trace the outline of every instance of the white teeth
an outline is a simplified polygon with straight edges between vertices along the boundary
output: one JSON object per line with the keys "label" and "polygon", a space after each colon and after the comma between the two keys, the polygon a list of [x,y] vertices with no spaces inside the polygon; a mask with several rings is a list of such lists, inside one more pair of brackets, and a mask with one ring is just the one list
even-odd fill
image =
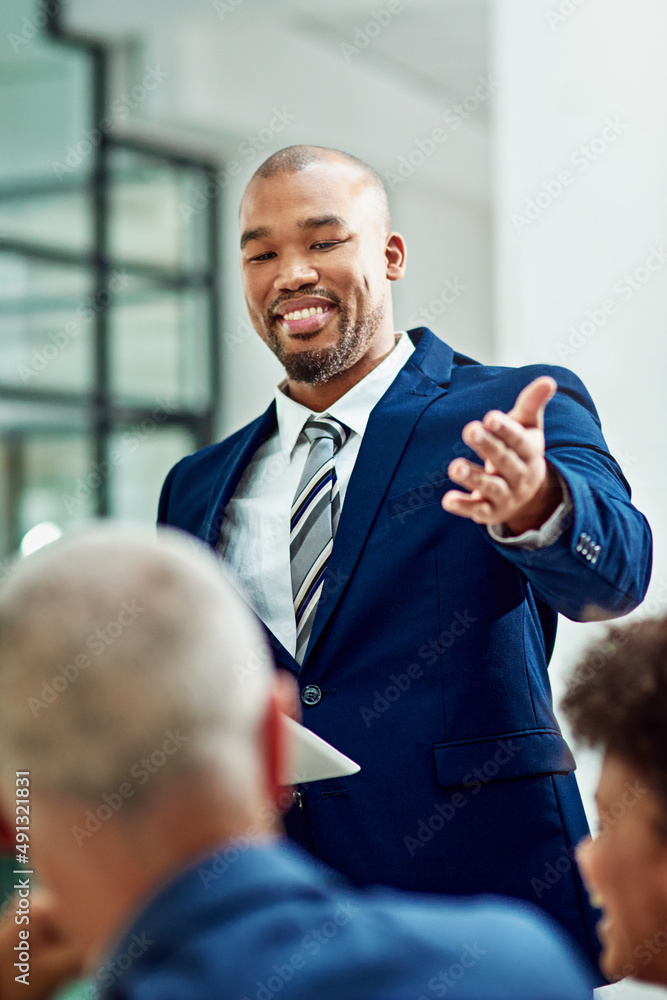
{"label": "white teeth", "polygon": [[295,310],[283,315],[282,319],[287,321],[298,320],[316,315],[324,314],[327,310],[322,307],[311,307],[300,310]]}

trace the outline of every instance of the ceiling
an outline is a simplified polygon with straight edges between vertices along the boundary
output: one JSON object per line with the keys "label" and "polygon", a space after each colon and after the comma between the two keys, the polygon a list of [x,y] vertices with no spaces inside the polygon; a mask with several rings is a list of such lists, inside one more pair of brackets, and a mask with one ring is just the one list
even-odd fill
{"label": "ceiling", "polygon": [[[134,53],[134,78],[139,79],[147,64],[168,67],[169,77],[139,112],[149,127],[163,127],[223,159],[234,157],[241,141],[268,123],[275,106],[288,108],[295,121],[276,143],[309,142],[346,149],[371,162],[382,172],[396,170],[400,159],[441,124],[445,111],[472,94],[489,71],[489,0],[214,0],[181,0],[68,0],[66,22],[70,28],[116,43],[117,49]],[[442,191],[479,203],[489,201],[488,158],[490,103],[481,103],[459,134],[420,169],[420,189]]]}
{"label": "ceiling", "polygon": [[[241,24],[255,30],[254,46],[269,50],[276,29],[287,30],[329,50],[336,40],[353,42],[355,27],[364,27],[376,12],[388,11],[388,0],[246,0],[218,0],[217,13],[212,0],[116,0],[111,4],[105,0],[68,0],[67,21],[71,26],[88,33],[117,38],[139,33],[144,36],[160,30],[168,23],[175,25],[209,20],[211,30],[234,30]],[[489,0],[403,0],[401,4],[392,3],[402,9],[371,42],[363,55],[372,59],[377,68],[393,74],[399,73],[417,89],[463,97],[475,87],[479,76],[488,72],[488,38]]]}

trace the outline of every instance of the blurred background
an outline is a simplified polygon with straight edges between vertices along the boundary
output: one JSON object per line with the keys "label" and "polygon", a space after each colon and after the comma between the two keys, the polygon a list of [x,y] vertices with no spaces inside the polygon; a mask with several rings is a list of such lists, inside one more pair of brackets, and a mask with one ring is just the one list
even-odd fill
{"label": "blurred background", "polygon": [[[427,325],[456,349],[488,364],[563,364],[582,377],[598,407],[607,441],[633,487],[634,499],[654,527],[656,554],[650,596],[634,618],[667,611],[667,514],[662,500],[667,298],[667,186],[664,180],[667,108],[667,6],[656,0],[437,0],[3,0],[0,10],[0,549],[0,577],[17,551],[29,552],[79,520],[108,515],[153,522],[162,479],[178,458],[242,426],[266,407],[282,372],[248,323],[239,278],[237,210],[243,187],[261,161],[282,146],[305,142],[342,148],[370,162],[386,180],[394,222],[408,242],[408,276],[394,287],[397,329]],[[562,622],[551,674],[557,700],[572,662],[603,627]],[[591,820],[597,760],[581,752],[578,774]],[[600,992],[620,997],[661,995],[626,984]]]}

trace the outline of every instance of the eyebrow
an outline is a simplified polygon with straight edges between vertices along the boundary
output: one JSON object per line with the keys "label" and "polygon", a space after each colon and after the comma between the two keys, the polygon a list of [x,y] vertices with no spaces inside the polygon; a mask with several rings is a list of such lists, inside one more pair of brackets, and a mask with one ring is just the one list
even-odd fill
{"label": "eyebrow", "polygon": [[253,240],[257,240],[271,235],[271,230],[267,227],[257,227],[257,228],[245,231],[241,237],[240,247],[242,251],[247,243]]}
{"label": "eyebrow", "polygon": [[307,230],[319,228],[332,225],[344,228],[349,228],[348,223],[342,217],[335,215],[325,215],[327,216],[313,217],[309,218],[299,223],[299,228]]}
{"label": "eyebrow", "polygon": [[[333,214],[324,216],[310,217],[298,223],[298,227],[303,230],[312,230],[328,226],[334,226],[349,229],[349,224],[341,217]],[[262,226],[252,229],[247,230],[241,235],[240,247],[242,251],[248,242],[272,236],[273,231],[268,227]]]}

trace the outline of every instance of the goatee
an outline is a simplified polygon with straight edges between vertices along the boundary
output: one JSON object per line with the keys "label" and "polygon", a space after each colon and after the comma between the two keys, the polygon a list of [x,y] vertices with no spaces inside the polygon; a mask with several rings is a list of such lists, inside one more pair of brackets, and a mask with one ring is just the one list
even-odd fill
{"label": "goatee", "polygon": [[354,324],[350,324],[348,312],[343,305],[339,305],[339,339],[335,345],[315,350],[287,351],[276,334],[275,324],[269,328],[267,340],[269,346],[283,366],[289,380],[313,385],[326,382],[345,372],[364,356],[378,329],[384,314],[383,304],[379,304]]}

